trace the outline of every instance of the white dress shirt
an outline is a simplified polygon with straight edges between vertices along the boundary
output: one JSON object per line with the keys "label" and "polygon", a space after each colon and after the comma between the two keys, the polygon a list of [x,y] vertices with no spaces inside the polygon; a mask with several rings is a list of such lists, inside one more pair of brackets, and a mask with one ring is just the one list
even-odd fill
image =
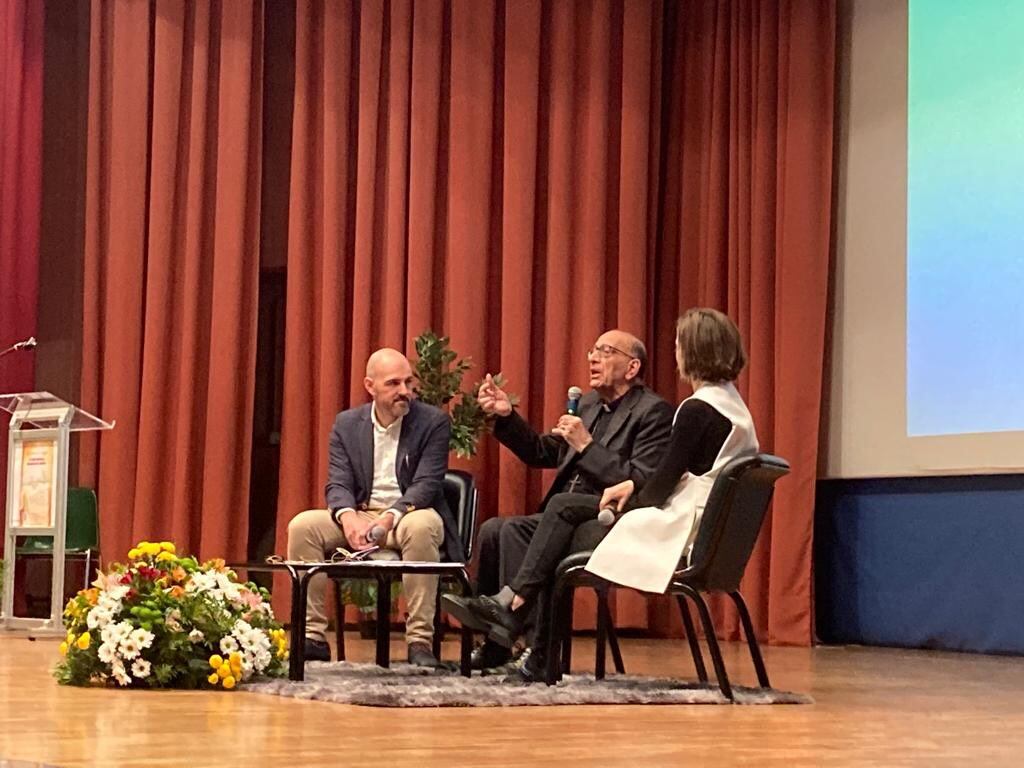
{"label": "white dress shirt", "polygon": [[[397,477],[397,452],[404,416],[400,417],[387,427],[381,425],[376,415],[375,403],[371,408],[371,417],[373,436],[373,467],[372,488],[367,505],[370,510],[390,510],[394,518],[392,527],[396,527],[403,513],[399,510],[392,507],[402,496]],[[340,522],[341,515],[353,509],[344,508],[336,511],[333,516]]]}
{"label": "white dress shirt", "polygon": [[[404,416],[400,417],[387,427],[381,425],[376,415],[376,408],[374,404],[371,408],[371,419],[373,427],[374,449],[374,462],[372,485],[368,506],[371,510],[382,509],[389,509],[402,497],[397,477],[397,452]],[[401,513],[395,510],[395,522],[396,526]]]}

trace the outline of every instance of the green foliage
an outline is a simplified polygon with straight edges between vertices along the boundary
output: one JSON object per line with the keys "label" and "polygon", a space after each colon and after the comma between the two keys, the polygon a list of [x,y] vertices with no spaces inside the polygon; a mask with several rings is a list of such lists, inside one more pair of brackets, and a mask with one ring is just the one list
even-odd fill
{"label": "green foliage", "polygon": [[[362,613],[369,613],[375,610],[378,590],[377,582],[364,579],[346,579],[341,581],[342,589],[342,603],[354,605]],[[392,581],[391,586],[391,601],[393,606],[401,589],[401,581]]]}
{"label": "green foliage", "polygon": [[[450,450],[463,459],[476,455],[478,441],[488,427],[489,421],[477,402],[476,397],[482,382],[477,382],[469,392],[461,390],[464,375],[473,365],[470,357],[459,359],[457,353],[449,347],[449,337],[440,337],[431,330],[427,330],[415,339],[417,358],[415,372],[419,380],[418,391],[420,401],[448,410],[451,420]],[[504,387],[504,378],[499,374],[493,378],[499,387]],[[518,399],[510,395],[513,405]]]}

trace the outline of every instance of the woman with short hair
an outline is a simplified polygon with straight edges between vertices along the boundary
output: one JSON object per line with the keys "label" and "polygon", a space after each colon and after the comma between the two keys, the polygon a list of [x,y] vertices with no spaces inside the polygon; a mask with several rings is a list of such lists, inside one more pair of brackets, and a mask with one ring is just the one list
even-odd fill
{"label": "woman with short hair", "polygon": [[668,452],[638,494],[631,480],[606,488],[599,507],[626,511],[596,548],[585,569],[615,583],[650,592],[663,592],[675,572],[689,555],[712,485],[723,467],[736,458],[756,454],[759,447],[751,414],[733,383],[747,361],[737,326],[724,314],[711,308],[697,308],[687,311],[676,323],[676,358],[680,377],[691,385],[694,393],[682,402],[676,412]]}

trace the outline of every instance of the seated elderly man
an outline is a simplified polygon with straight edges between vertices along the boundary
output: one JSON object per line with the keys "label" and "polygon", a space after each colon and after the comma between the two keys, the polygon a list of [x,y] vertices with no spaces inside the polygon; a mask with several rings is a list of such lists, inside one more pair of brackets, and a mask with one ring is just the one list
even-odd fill
{"label": "seated elderly man", "polygon": [[[494,436],[529,467],[558,469],[552,483],[536,514],[517,517],[494,517],[481,526],[478,539],[479,565],[477,590],[481,595],[492,595],[510,582],[523,564],[536,533],[558,494],[599,494],[604,487],[630,479],[640,485],[656,466],[668,443],[673,413],[671,405],[643,384],[647,360],[646,348],[639,338],[622,330],[612,329],[601,334],[586,354],[589,391],[580,399],[578,415],[563,415],[549,434],[539,434],[516,412],[507,393],[499,388],[489,373],[479,391],[478,402],[485,413],[494,417]],[[491,638],[473,654],[473,668],[486,669],[507,664],[511,651]],[[447,609],[465,622],[466,613],[459,610],[463,598],[446,596]],[[524,652],[508,671],[521,675],[533,653]],[[543,629],[543,615],[526,635],[528,644],[536,648],[535,634]],[[602,536],[608,530],[601,526],[585,530]]]}
{"label": "seated elderly man", "polygon": [[[373,402],[338,413],[330,436],[328,481],[326,485],[327,509],[305,510],[290,521],[288,528],[288,559],[320,560],[329,557],[339,547],[363,551],[375,545],[398,551],[404,560],[439,561],[442,551],[450,561],[464,561],[455,521],[446,503],[442,483],[447,466],[450,420],[446,412],[415,400],[413,369],[405,356],[396,350],[385,348],[374,352],[368,359],[364,384]],[[409,662],[421,666],[439,666],[431,650],[437,583],[436,575],[404,575],[403,586],[409,612],[406,628]],[[308,595],[305,659],[330,661],[330,649],[326,641],[325,575],[313,578]]]}

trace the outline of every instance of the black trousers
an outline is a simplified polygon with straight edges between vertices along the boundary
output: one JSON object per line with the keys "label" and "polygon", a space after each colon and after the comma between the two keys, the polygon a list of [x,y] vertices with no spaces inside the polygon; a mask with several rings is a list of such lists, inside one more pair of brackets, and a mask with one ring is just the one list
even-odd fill
{"label": "black trousers", "polygon": [[492,595],[511,582],[521,566],[530,541],[540,522],[542,515],[538,513],[527,516],[491,518],[481,525],[477,537],[478,568],[477,579],[477,594]]}
{"label": "black trousers", "polygon": [[[528,642],[536,652],[543,652],[547,645],[550,629],[551,592],[553,587],[553,575],[560,561],[569,554],[593,550],[610,529],[597,521],[600,497],[592,495],[564,493],[552,497],[536,525],[522,555],[522,564],[515,575],[507,582],[514,592],[526,600],[531,612],[530,622],[533,626],[527,633]],[[521,536],[524,530],[509,529],[508,537]],[[505,546],[505,529],[502,530],[502,547]]]}
{"label": "black trousers", "polygon": [[[600,496],[561,492],[550,499],[538,522],[525,541],[526,547],[517,573],[507,582],[514,592],[528,601],[533,601],[552,577],[558,564],[570,551],[570,545],[579,526],[598,517]],[[509,543],[514,548],[521,545],[526,534],[525,526],[514,527],[507,525],[503,531],[501,544],[503,551]],[[513,536],[517,537],[513,543]]]}

